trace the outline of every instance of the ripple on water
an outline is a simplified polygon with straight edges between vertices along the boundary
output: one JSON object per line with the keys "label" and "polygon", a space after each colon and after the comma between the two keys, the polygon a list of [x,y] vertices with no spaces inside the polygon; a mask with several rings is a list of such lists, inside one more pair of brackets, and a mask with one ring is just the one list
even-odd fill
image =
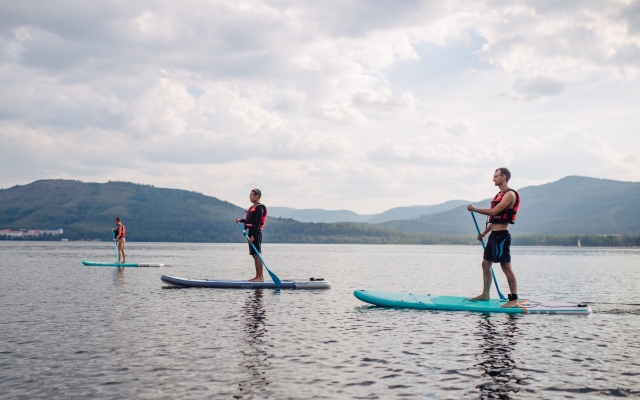
{"label": "ripple on water", "polygon": [[[136,269],[93,268],[80,266],[80,259],[109,259],[112,251],[103,243],[0,243],[4,261],[0,266],[4,279],[0,281],[0,388],[5,398],[189,398],[220,397],[246,399],[275,398],[563,398],[615,396],[640,397],[639,305],[633,302],[640,282],[639,251],[604,251],[514,248],[514,267],[524,295],[541,299],[589,302],[595,312],[588,317],[487,315],[468,313],[386,309],[365,305],[351,295],[355,288],[464,295],[477,293],[480,284],[479,253],[475,247],[439,246],[264,245],[269,264],[280,276],[323,276],[334,282],[332,290],[315,292],[293,291],[178,289],[165,286],[158,278],[163,273],[198,278],[243,277],[252,273],[244,245],[166,244],[128,244],[130,258],[164,262],[172,267]],[[505,278],[496,271],[504,293]]]}

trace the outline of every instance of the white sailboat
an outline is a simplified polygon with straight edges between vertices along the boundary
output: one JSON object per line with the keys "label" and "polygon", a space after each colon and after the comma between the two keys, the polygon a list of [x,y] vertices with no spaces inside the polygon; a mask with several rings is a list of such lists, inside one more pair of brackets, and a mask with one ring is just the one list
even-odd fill
{"label": "white sailboat", "polygon": [[581,243],[579,238],[577,242],[577,247],[581,247]]}

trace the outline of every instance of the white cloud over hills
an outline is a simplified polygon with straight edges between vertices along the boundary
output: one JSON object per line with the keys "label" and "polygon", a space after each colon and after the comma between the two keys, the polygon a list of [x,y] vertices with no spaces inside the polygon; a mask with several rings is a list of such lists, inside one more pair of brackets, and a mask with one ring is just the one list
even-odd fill
{"label": "white cloud over hills", "polygon": [[434,203],[456,198],[480,199],[493,195],[492,170],[503,165],[512,168],[514,188],[574,175],[640,181],[640,84],[640,6],[634,1],[516,2],[492,1],[410,2],[190,1],[181,3],[158,1],[105,3],[63,1],[54,3],[4,2],[0,5],[0,163],[0,188],[53,177],[94,181],[123,180],[198,191],[244,205],[249,188],[261,187],[267,204],[302,208],[349,209],[362,213],[378,212],[396,206]]}

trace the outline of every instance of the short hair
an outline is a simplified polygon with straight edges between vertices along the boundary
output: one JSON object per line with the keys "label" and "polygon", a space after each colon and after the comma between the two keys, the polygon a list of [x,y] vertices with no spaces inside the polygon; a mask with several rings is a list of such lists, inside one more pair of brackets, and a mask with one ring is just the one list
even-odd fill
{"label": "short hair", "polygon": [[252,189],[251,193],[255,194],[256,195],[260,198],[261,198],[261,191],[259,189],[255,188],[253,189]]}
{"label": "short hair", "polygon": [[504,167],[501,167],[495,170],[497,171],[495,172],[500,171],[501,175],[505,176],[508,183],[509,179],[510,181],[511,173],[509,169]]}

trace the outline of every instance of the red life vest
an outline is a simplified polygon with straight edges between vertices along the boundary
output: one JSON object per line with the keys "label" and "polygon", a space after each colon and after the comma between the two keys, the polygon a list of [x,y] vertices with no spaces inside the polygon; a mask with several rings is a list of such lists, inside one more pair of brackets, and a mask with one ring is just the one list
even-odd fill
{"label": "red life vest", "polygon": [[120,231],[120,237],[123,238],[125,237],[125,226],[121,224],[120,227],[121,228]]}
{"label": "red life vest", "polygon": [[514,224],[516,220],[517,216],[517,212],[519,208],[520,203],[520,199],[519,195],[514,189],[508,189],[503,192],[501,191],[493,198],[490,209],[496,207],[502,200],[505,194],[510,191],[514,192],[516,196],[516,204],[512,209],[506,208],[499,214],[495,216],[489,216],[489,223],[507,223]]}
{"label": "red life vest", "polygon": [[261,220],[260,221],[259,229],[263,231],[267,218],[267,216],[268,212],[266,206],[262,204],[258,203],[257,205],[254,205],[246,211],[245,216],[245,222],[244,224],[247,229],[254,227],[254,223],[249,223],[249,221],[252,221],[256,218],[250,213],[255,213],[258,206],[262,206],[264,209],[264,213]]}

